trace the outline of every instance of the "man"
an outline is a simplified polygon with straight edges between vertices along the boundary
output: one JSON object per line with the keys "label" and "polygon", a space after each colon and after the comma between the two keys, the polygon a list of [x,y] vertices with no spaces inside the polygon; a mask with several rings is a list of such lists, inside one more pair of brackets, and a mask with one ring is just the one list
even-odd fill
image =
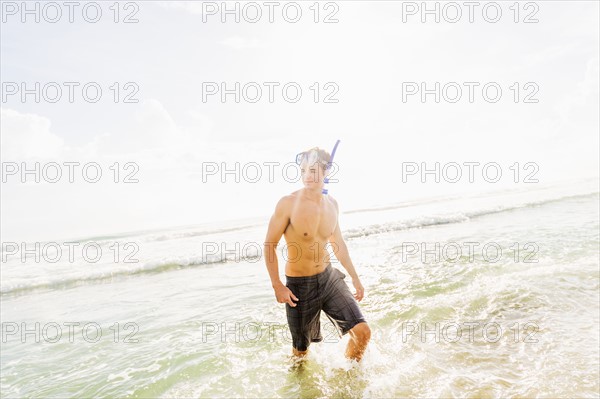
{"label": "man", "polygon": [[[339,209],[336,200],[329,195],[322,194],[330,154],[320,148],[314,148],[301,154],[300,168],[304,188],[281,198],[270,221],[264,247],[265,260],[277,301],[285,304],[288,323],[293,340],[293,354],[298,357],[305,357],[311,342],[319,342],[323,340],[320,329],[320,314],[322,309],[343,336],[350,332],[350,340],[345,352],[347,358],[360,361],[370,339],[371,331],[356,301],[361,301],[364,295],[364,289],[353,265],[338,222]],[[282,283],[279,276],[276,248],[283,234],[287,243],[288,255],[285,267],[286,285]],[[330,241],[337,258],[351,277],[356,293],[352,294],[344,280],[345,274],[331,265],[329,254],[325,247]]]}

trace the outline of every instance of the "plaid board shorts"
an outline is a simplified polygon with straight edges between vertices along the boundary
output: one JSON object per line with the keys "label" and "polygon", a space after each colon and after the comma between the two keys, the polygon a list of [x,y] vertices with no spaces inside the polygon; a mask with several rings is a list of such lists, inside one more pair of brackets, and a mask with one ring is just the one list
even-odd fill
{"label": "plaid board shorts", "polygon": [[357,302],[344,280],[346,275],[338,269],[333,267],[330,262],[323,272],[311,276],[291,277],[286,275],[286,285],[299,300],[293,302],[297,305],[293,307],[286,303],[286,311],[288,323],[293,341],[293,347],[301,352],[307,350],[311,342],[319,342],[323,340],[320,327],[320,314],[322,309],[341,335],[347,334],[357,323],[366,322]]}

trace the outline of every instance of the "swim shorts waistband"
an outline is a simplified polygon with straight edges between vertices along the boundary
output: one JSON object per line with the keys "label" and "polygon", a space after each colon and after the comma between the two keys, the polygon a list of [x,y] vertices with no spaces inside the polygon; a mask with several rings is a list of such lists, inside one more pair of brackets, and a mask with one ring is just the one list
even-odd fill
{"label": "swim shorts waistband", "polygon": [[324,270],[314,275],[306,276],[291,276],[285,275],[287,282],[294,283],[306,283],[316,281],[326,276],[331,272],[333,268],[331,263],[329,263]]}

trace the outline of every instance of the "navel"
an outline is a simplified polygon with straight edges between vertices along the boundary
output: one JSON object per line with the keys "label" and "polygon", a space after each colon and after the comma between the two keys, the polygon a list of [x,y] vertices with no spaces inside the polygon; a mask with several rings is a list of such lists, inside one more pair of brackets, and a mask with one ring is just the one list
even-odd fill
{"label": "navel", "polygon": [[305,236],[307,236],[309,234],[305,232],[304,235]]}

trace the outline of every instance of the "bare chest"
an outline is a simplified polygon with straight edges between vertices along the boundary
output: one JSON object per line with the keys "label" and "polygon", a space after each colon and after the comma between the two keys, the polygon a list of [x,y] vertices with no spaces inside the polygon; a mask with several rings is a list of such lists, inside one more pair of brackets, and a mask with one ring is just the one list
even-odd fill
{"label": "bare chest", "polygon": [[290,223],[293,233],[297,239],[310,241],[317,240],[328,239],[333,233],[337,224],[337,214],[334,206],[330,203],[317,204],[310,202],[306,202],[299,206],[295,207],[291,214]]}

